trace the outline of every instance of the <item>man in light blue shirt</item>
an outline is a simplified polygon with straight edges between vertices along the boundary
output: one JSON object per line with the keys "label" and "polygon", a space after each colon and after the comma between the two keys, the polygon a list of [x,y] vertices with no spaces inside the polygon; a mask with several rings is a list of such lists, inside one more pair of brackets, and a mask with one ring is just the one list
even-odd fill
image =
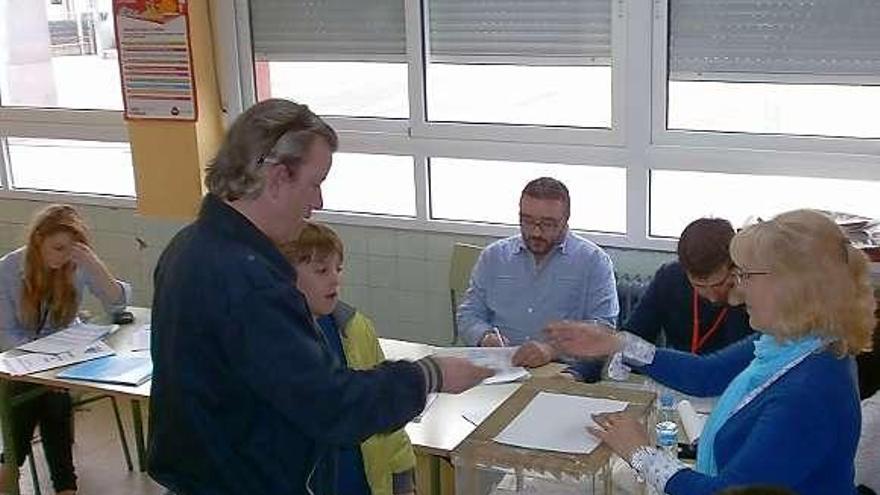
{"label": "man in light blue shirt", "polygon": [[458,326],[467,344],[483,346],[522,345],[514,357],[514,363],[532,367],[544,365],[555,357],[551,346],[541,341],[541,333],[548,323],[560,320],[599,320],[611,326],[615,324],[619,309],[612,263],[609,256],[595,244],[569,231],[567,223],[570,212],[570,201],[567,187],[556,179],[544,177],[532,181],[523,189],[520,202],[520,220],[521,234],[494,242],[482,252],[472,272],[469,288],[457,314]]}

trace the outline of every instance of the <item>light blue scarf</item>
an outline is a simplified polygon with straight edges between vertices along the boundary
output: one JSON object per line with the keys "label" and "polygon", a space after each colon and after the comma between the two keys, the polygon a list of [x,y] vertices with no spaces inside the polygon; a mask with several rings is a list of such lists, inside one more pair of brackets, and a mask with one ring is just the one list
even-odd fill
{"label": "light blue scarf", "polygon": [[732,380],[716,404],[705,425],[700,436],[696,468],[699,473],[714,476],[718,472],[714,449],[716,434],[737,410],[742,401],[752,392],[798,359],[817,350],[824,345],[824,341],[816,337],[808,337],[780,344],[774,337],[764,333],[755,343],[755,357],[747,367]]}

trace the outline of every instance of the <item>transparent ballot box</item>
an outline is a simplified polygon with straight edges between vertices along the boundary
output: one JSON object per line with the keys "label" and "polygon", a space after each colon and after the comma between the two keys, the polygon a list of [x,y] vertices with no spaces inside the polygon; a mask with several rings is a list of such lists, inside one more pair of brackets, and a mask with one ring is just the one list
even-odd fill
{"label": "transparent ballot box", "polygon": [[[626,412],[644,419],[649,416],[655,397],[654,392],[619,388],[610,383],[600,384],[585,384],[550,378],[536,378],[527,382],[503,403],[451,453],[451,458],[455,471],[456,495],[500,495],[515,494],[578,495],[615,493],[613,453],[606,445],[600,445],[588,453],[572,453],[516,446],[498,442],[494,439],[511,424],[539,393],[544,392],[569,396],[609,399],[626,402]],[[552,412],[546,415],[547,424],[552,424],[555,416]],[[584,412],[584,429],[587,425],[587,413]]]}

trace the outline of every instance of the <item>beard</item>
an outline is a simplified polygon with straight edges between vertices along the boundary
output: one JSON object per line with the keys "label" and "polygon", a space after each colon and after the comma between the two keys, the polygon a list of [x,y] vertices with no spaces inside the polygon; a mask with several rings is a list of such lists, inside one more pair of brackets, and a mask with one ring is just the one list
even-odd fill
{"label": "beard", "polygon": [[549,253],[558,242],[558,240],[554,240],[543,236],[530,236],[525,239],[525,243],[527,247],[534,255],[543,256]]}

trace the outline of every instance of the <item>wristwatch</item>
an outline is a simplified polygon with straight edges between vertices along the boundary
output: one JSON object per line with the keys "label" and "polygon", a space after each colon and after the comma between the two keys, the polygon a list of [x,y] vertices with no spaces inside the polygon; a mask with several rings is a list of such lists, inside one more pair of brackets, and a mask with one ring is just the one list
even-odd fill
{"label": "wristwatch", "polygon": [[643,445],[636,448],[628,461],[629,465],[636,471],[641,482],[643,481],[642,476],[644,464],[645,460],[656,452],[654,448],[645,445]]}

